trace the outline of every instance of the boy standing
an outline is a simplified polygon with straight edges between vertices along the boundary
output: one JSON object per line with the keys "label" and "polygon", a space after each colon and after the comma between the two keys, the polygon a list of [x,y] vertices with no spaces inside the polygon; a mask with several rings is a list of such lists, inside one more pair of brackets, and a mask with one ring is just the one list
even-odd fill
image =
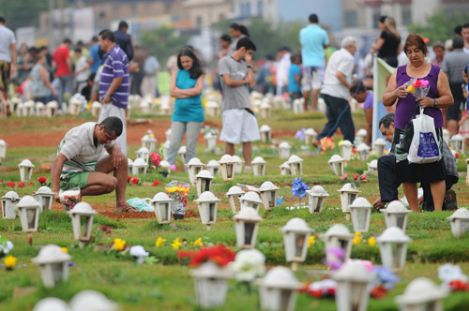
{"label": "boy standing", "polygon": [[243,143],[243,155],[246,167],[250,167],[251,161],[251,142],[260,139],[257,121],[251,108],[251,104],[249,94],[249,87],[255,87],[255,72],[253,64],[253,54],[256,48],[253,42],[247,37],[240,38],[236,45],[236,49],[233,53],[222,58],[219,62],[219,70],[223,91],[223,105],[222,128],[220,139],[226,142],[226,154],[234,155],[235,148],[235,144]]}

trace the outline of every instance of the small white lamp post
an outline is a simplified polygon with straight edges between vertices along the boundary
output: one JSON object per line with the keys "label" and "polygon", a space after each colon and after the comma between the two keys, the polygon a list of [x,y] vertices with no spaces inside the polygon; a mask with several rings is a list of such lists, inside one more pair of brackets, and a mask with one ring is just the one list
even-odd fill
{"label": "small white lamp post", "polygon": [[309,209],[310,213],[321,212],[324,204],[325,198],[329,196],[329,195],[325,189],[321,186],[320,185],[316,185],[311,188],[311,189],[307,191],[309,200]]}
{"label": "small white lamp post", "polygon": [[464,137],[460,134],[456,134],[452,136],[449,142],[450,147],[456,152],[463,152],[464,150]]}
{"label": "small white lamp post", "polygon": [[341,224],[335,224],[330,227],[322,237],[325,243],[326,261],[335,261],[336,259],[334,254],[327,250],[335,248],[340,248],[343,252],[346,260],[350,258],[352,247],[352,240],[354,236],[348,229],[345,225]]}
{"label": "small white lamp post", "polygon": [[313,144],[312,143],[315,139],[317,135],[317,132],[312,128],[307,128],[304,133],[305,137],[305,145],[309,146],[309,145]]}
{"label": "small white lamp post", "polygon": [[386,209],[382,209],[381,212],[384,213],[385,223],[387,228],[394,227],[398,227],[405,233],[408,218],[408,214],[410,212],[400,200],[396,200],[391,202],[387,205]]}
{"label": "small white lamp post", "polygon": [[214,160],[211,160],[207,163],[206,168],[209,172],[210,172],[212,176],[216,176],[218,174],[220,167],[220,165],[218,161]]}
{"label": "small white lamp post", "polygon": [[271,141],[272,140],[272,136],[271,129],[268,125],[262,125],[260,128],[260,132],[261,140],[262,142],[267,143]]}
{"label": "small white lamp post", "polygon": [[236,213],[238,209],[237,208],[236,199],[240,200],[239,199],[245,192],[238,186],[232,186],[228,191],[226,194],[227,197],[228,195],[230,207],[233,213]]}
{"label": "small white lamp post", "polygon": [[447,219],[450,221],[451,229],[453,236],[458,238],[462,236],[464,233],[469,232],[469,210],[466,208],[459,208]]}
{"label": "small white lamp post", "polygon": [[369,298],[368,285],[373,277],[372,273],[368,272],[362,262],[352,260],[347,260],[341,269],[334,273],[332,278],[337,282],[337,286],[335,298],[337,310],[344,311],[366,311]]}
{"label": "small white lamp post", "polygon": [[5,141],[1,139],[0,140],[0,164],[6,157],[7,145]]}
{"label": "small white lamp post", "polygon": [[155,151],[156,147],[156,143],[157,141],[155,137],[151,134],[145,134],[141,139],[142,148],[143,147],[148,148],[146,149],[150,152],[151,152]]}
{"label": "small white lamp post", "polygon": [[280,166],[281,176],[284,176],[291,175],[290,164],[289,166],[288,162],[285,162]]}
{"label": "small white lamp post", "polygon": [[217,212],[217,207],[219,200],[213,193],[209,191],[204,191],[195,201],[197,204],[201,221],[202,224],[207,225],[208,229],[209,227],[216,222]]}
{"label": "small white lamp post", "polygon": [[287,223],[281,230],[282,230],[284,237],[284,246],[286,258],[286,262],[300,263],[304,262],[306,258],[307,252],[307,241],[310,235],[313,230],[309,228],[304,220],[300,218],[291,218]]}
{"label": "small white lamp post", "polygon": [[73,209],[68,212],[71,218],[74,238],[75,241],[84,242],[90,242],[91,238],[92,228],[95,213],[97,212],[87,203],[85,202],[80,202],[75,205]]}
{"label": "small white lamp post", "polygon": [[33,195],[38,201],[40,203],[41,207],[41,212],[45,210],[50,210],[52,206],[54,194],[49,187],[45,186],[41,186]]}
{"label": "small white lamp post", "polygon": [[352,224],[355,232],[368,232],[370,222],[372,206],[366,198],[362,197],[357,197],[349,207],[351,211]]}
{"label": "small white lamp post", "polygon": [[45,287],[53,287],[59,283],[68,279],[69,273],[69,263],[71,259],[71,256],[63,252],[59,246],[55,245],[47,245],[42,247],[40,251],[38,256],[32,259],[33,263],[37,264],[40,268],[42,281]]}
{"label": "small white lamp post", "polygon": [[214,152],[216,148],[217,135],[213,133],[209,132],[205,134],[204,137],[205,140],[207,145],[207,150],[211,152]]}
{"label": "small white lamp post", "polygon": [[363,143],[367,135],[367,130],[362,128],[358,130],[355,136],[355,140],[354,143],[355,145],[359,145],[359,144]]}
{"label": "small white lamp post", "polygon": [[279,188],[269,181],[264,181],[261,185],[259,189],[261,199],[265,209],[267,210],[271,210],[272,208],[276,206],[277,192]]}
{"label": "small white lamp post", "polygon": [[199,268],[195,269],[191,272],[195,282],[195,287],[197,302],[203,308],[211,308],[223,305],[225,301],[228,288],[227,280],[230,276],[229,272],[212,262],[204,262]]}
{"label": "small white lamp post", "polygon": [[350,213],[349,204],[350,206],[355,199],[360,191],[354,187],[351,183],[347,183],[343,185],[341,189],[337,190],[340,194],[341,208],[344,213]]}
{"label": "small white lamp post", "polygon": [[84,290],[75,295],[70,302],[71,311],[79,311],[83,310],[92,311],[116,311],[120,310],[118,305],[107,298],[107,297],[100,293],[92,290]]}
{"label": "small white lamp post", "polygon": [[213,177],[211,173],[207,170],[201,170],[196,176],[196,186],[197,194],[198,196],[205,191],[210,191]]}
{"label": "small white lamp post", "polygon": [[75,96],[71,98],[69,104],[69,111],[71,115],[79,115],[81,111],[82,107],[82,102]]}
{"label": "small white lamp post", "polygon": [[260,106],[260,117],[261,119],[265,119],[270,118],[271,112],[271,105],[267,102],[262,102],[262,104]]}
{"label": "small white lamp post", "polygon": [[373,175],[376,176],[378,176],[378,160],[375,159],[367,163],[368,168],[368,172]]}
{"label": "small white lamp post", "polygon": [[291,147],[289,143],[287,142],[281,142],[279,145],[279,157],[282,159],[288,159],[290,156]]}
{"label": "small white lamp post", "polygon": [[220,108],[219,104],[215,101],[213,100],[209,100],[211,101],[208,101],[205,108],[206,112],[207,115],[212,117],[216,117],[219,113]]}
{"label": "small white lamp post", "polygon": [[400,306],[400,311],[413,311],[417,310],[434,311],[443,311],[443,300],[447,295],[446,291],[434,284],[432,280],[422,277],[413,280],[407,287],[403,295],[396,297],[396,300]]}
{"label": "small white lamp post", "polygon": [[204,166],[204,164],[198,158],[194,157],[195,158],[190,159],[188,163],[187,164],[189,179],[192,185],[195,185],[196,183],[196,177],[199,172],[203,170]]}
{"label": "small white lamp post", "polygon": [[180,146],[179,151],[178,149],[178,154],[180,158],[182,163],[186,163],[185,158],[187,150],[186,146]]}
{"label": "small white lamp post", "polygon": [[370,147],[364,143],[362,143],[357,146],[357,152],[359,156],[360,160],[365,161],[367,160],[369,155],[370,149]]}
{"label": "small white lamp post", "polygon": [[40,102],[36,102],[35,105],[35,109],[37,117],[38,116],[44,116],[45,114],[45,107],[44,103]]}
{"label": "small white lamp post", "polygon": [[161,170],[167,174],[167,176],[169,176],[171,172],[171,166],[169,162],[165,160],[163,160],[160,162],[160,166]]}
{"label": "small white lamp post", "polygon": [[143,264],[145,261],[145,257],[146,259],[149,255],[149,252],[146,251],[143,246],[139,245],[135,245],[137,246],[132,246],[130,249],[130,255],[134,258],[136,259],[136,263],[139,264]]}
{"label": "small white lamp post", "polygon": [[258,212],[259,212],[259,207],[262,202],[259,196],[256,192],[250,191],[241,196],[240,199],[240,209],[242,209],[246,207],[250,207],[254,209]]}
{"label": "small white lamp post", "polygon": [[132,175],[133,169],[133,162],[129,157],[128,159],[128,175]]}
{"label": "small white lamp post", "polygon": [[169,96],[164,96],[161,98],[160,109],[160,110],[163,115],[169,115],[171,112],[171,100]]}
{"label": "small white lamp post", "polygon": [[299,157],[296,155],[291,155],[288,160],[287,162],[290,168],[291,174],[291,175],[299,177],[303,176],[302,175],[302,165],[303,159]]}
{"label": "small white lamp post", "polygon": [[2,215],[3,219],[16,219],[16,203],[19,202],[20,198],[16,192],[12,191],[8,191],[2,198]]}
{"label": "small white lamp post", "polygon": [[48,297],[39,301],[34,307],[33,311],[69,311],[71,310],[67,304],[63,300],[53,297]]}
{"label": "small white lamp post", "polygon": [[256,240],[258,229],[258,224],[262,219],[259,215],[257,211],[252,208],[243,208],[235,216],[234,215],[237,246],[239,248],[255,248]]}
{"label": "small white lamp post", "polygon": [[340,154],[342,158],[346,161],[350,161],[352,154],[353,144],[349,140],[345,140],[341,142],[340,147]]}
{"label": "small white lamp post", "polygon": [[383,155],[384,153],[384,149],[386,145],[386,141],[382,138],[380,137],[375,140],[373,144],[373,148],[375,152],[379,157]]}
{"label": "small white lamp post", "polygon": [[145,160],[141,158],[137,158],[133,163],[132,170],[132,174],[135,175],[145,175],[147,171],[148,165],[146,161],[145,163]]}
{"label": "small white lamp post", "polygon": [[32,116],[34,113],[34,108],[35,104],[34,101],[30,100],[24,102],[23,107],[23,116]]}
{"label": "small white lamp post", "polygon": [[234,163],[234,170],[236,174],[241,174],[243,172],[244,168],[244,160],[242,159],[238,155],[234,155],[233,154],[232,159]]}
{"label": "small white lamp post", "polygon": [[224,181],[228,181],[233,179],[235,174],[234,167],[235,163],[233,160],[231,155],[227,154],[223,155],[219,161],[221,174]]}
{"label": "small white lamp post", "polygon": [[27,195],[20,199],[16,206],[17,210],[20,220],[23,232],[37,232],[38,228],[39,219],[41,206],[32,196]]}
{"label": "small white lamp post", "polygon": [[400,228],[396,227],[389,227],[376,239],[379,246],[382,264],[386,267],[392,270],[397,271],[401,270],[405,264],[407,251],[407,247],[410,240]]}
{"label": "small white lamp post", "polygon": [[171,212],[172,214],[171,205],[173,200],[164,192],[158,192],[153,198],[151,202],[152,207],[154,208],[155,215],[159,224],[166,224],[171,222]]}
{"label": "small white lamp post", "polygon": [[100,102],[96,101],[94,101],[91,106],[91,113],[93,117],[98,117],[100,113],[102,108],[102,104]]}
{"label": "small white lamp post", "polygon": [[20,178],[22,182],[26,182],[31,180],[32,175],[34,167],[34,166],[30,160],[26,159],[25,159],[18,165],[20,174]]}
{"label": "small white lamp post", "polygon": [[304,111],[304,102],[300,99],[295,99],[293,102],[293,113],[296,114],[303,113]]}
{"label": "small white lamp post", "polygon": [[258,156],[259,157],[255,157],[252,162],[251,161],[253,174],[255,176],[265,176],[266,170],[266,162],[262,157]]}
{"label": "small white lamp post", "polygon": [[51,101],[46,104],[46,108],[47,116],[50,117],[54,117],[56,115],[58,108],[58,103],[55,101]]}
{"label": "small white lamp post", "polygon": [[329,159],[328,164],[329,166],[336,176],[342,176],[344,173],[344,159],[339,155],[335,154]]}
{"label": "small white lamp post", "polygon": [[149,149],[146,148],[146,147],[142,147],[138,149],[137,154],[137,159],[141,159],[145,161],[145,163],[149,164]]}
{"label": "small white lamp post", "polygon": [[259,283],[259,288],[261,308],[264,310],[273,311],[291,311],[295,310],[296,299],[297,291],[300,286],[300,284],[289,268],[279,266],[271,269]]}

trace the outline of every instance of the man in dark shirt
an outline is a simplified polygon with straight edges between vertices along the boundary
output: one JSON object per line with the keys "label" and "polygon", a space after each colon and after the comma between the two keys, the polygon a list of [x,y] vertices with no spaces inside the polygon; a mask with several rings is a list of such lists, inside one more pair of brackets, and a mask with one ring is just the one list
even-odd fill
{"label": "man in dark shirt", "polygon": [[133,49],[131,37],[127,32],[129,27],[127,22],[125,21],[120,21],[118,26],[118,30],[114,33],[117,45],[125,52],[130,63],[131,59],[132,61],[133,55]]}

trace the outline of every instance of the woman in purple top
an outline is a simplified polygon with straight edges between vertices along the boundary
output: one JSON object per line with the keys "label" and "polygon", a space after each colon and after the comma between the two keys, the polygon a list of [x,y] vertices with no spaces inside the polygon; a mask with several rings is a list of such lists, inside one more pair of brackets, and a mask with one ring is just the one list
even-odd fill
{"label": "woman in purple top", "polygon": [[356,81],[352,86],[350,90],[351,96],[359,103],[364,103],[363,108],[365,116],[367,135],[365,139],[365,143],[369,145],[371,144],[372,125],[373,119],[373,93],[367,90],[363,82],[361,81]]}
{"label": "woman in purple top", "polygon": [[[442,108],[447,108],[453,104],[453,98],[450,90],[447,76],[441,71],[439,67],[426,62],[427,47],[421,37],[415,34],[410,34],[406,40],[404,50],[409,60],[408,64],[397,68],[390,78],[383,98],[384,106],[391,106],[396,104],[395,123],[395,131],[393,145],[396,155],[396,166],[397,178],[403,185],[404,193],[412,210],[418,212],[419,208],[417,197],[417,183],[424,181],[430,184],[435,210],[442,211],[445,189],[445,171],[443,159],[437,162],[422,164],[409,163],[407,159],[408,150],[413,133],[409,126],[413,118],[419,111],[419,107],[424,108],[424,113],[433,118],[441,149],[443,119]],[[428,80],[430,88],[427,97],[417,99],[407,92],[407,82],[412,78]]]}

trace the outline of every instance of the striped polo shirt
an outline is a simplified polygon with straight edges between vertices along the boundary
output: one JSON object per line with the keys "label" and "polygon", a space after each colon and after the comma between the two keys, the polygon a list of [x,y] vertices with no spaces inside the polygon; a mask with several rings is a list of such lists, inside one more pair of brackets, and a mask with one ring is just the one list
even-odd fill
{"label": "striped polo shirt", "polygon": [[88,122],[73,128],[68,131],[60,143],[58,150],[58,152],[64,155],[67,159],[64,164],[61,175],[61,179],[71,173],[82,172],[91,172],[96,170],[97,163],[105,148],[110,148],[114,145],[114,141],[108,145],[98,144],[95,146],[93,137],[94,129],[97,123],[93,122]]}
{"label": "striped polo shirt", "polygon": [[116,43],[113,48],[105,56],[105,60],[100,77],[99,88],[99,96],[101,99],[104,97],[112,82],[116,78],[123,77],[123,80],[121,84],[111,97],[112,101],[112,104],[120,108],[126,109],[128,104],[129,88],[128,59],[126,54]]}

